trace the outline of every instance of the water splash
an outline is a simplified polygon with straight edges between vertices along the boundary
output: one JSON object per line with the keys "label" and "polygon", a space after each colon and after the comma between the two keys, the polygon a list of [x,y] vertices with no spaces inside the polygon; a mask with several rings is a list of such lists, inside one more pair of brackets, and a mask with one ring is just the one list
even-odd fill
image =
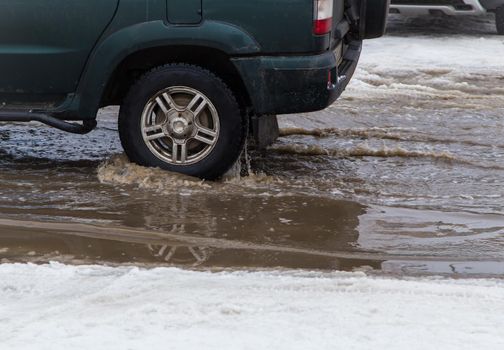
{"label": "water splash", "polygon": [[125,155],[117,155],[102,163],[98,168],[98,178],[101,183],[119,185],[132,185],[142,189],[156,190],[156,192],[169,193],[180,193],[184,191],[194,192],[195,191],[205,191],[212,188],[212,184],[199,179],[176,173],[169,172],[158,168],[148,168],[140,166],[130,162]]}
{"label": "water splash", "polygon": [[446,161],[454,161],[458,160],[454,156],[447,152],[416,151],[412,151],[399,147],[390,148],[385,146],[377,149],[371,148],[365,143],[349,149],[331,149],[322,147],[318,145],[301,145],[297,144],[283,145],[277,145],[272,147],[271,149],[276,152],[286,154],[296,154],[306,156],[323,156],[346,157],[394,157],[417,158],[431,158]]}

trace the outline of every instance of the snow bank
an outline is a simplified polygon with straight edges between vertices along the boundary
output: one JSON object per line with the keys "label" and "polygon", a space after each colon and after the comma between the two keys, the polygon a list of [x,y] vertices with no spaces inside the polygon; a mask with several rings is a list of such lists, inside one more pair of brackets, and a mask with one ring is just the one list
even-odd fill
{"label": "snow bank", "polygon": [[459,280],[422,279],[400,280],[368,277],[362,273],[259,272],[196,272],[166,268],[147,270],[126,267],[116,268],[92,266],[75,267],[56,264],[41,266],[0,264],[0,349],[146,349],[155,348],[178,349],[389,349],[504,349],[504,280]]}
{"label": "snow bank", "polygon": [[418,36],[405,37],[388,36],[375,40],[366,41],[356,73],[343,97],[363,100],[368,103],[373,99],[400,99],[403,106],[411,105],[415,99],[424,100],[435,100],[438,106],[462,106],[484,107],[490,104],[502,105],[504,97],[504,88],[502,81],[504,74],[504,39],[497,36],[470,37],[466,36],[442,36],[438,37]]}
{"label": "snow bank", "polygon": [[479,37],[469,36],[445,36],[437,37],[421,36],[403,37],[387,36],[376,40],[370,40],[365,42],[360,62],[361,66],[366,67],[371,66],[394,71],[399,70],[417,68],[428,71],[431,67],[439,67],[457,70],[469,69],[473,72],[484,71],[498,71],[503,75],[504,59],[504,38],[497,36],[483,36]]}
{"label": "snow bank", "polygon": [[365,42],[358,69],[355,76],[350,85],[356,95],[368,90],[361,82],[368,84],[371,91],[386,87],[398,93],[402,91],[411,94],[411,89],[417,90],[418,94],[425,95],[435,95],[443,91],[451,90],[474,95],[481,93],[504,94],[502,86],[502,78],[504,74],[504,39],[494,36],[476,38],[463,36],[443,37],[395,37],[391,36]]}

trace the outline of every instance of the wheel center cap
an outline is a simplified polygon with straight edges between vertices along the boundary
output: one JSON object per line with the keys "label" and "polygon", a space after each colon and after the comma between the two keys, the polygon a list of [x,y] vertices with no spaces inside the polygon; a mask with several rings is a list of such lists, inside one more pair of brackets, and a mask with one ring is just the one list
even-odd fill
{"label": "wheel center cap", "polygon": [[178,118],[173,118],[170,122],[169,126],[172,132],[177,136],[183,135],[188,131],[188,127],[189,125],[186,119],[184,118],[176,117]]}
{"label": "wheel center cap", "polygon": [[177,134],[183,133],[186,127],[185,123],[181,121],[175,121],[172,126],[173,129],[175,133],[179,133]]}

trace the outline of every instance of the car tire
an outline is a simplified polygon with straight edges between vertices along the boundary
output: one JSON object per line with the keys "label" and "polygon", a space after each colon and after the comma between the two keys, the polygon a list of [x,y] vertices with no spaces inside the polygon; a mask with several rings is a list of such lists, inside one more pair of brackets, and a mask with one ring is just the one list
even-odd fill
{"label": "car tire", "polygon": [[238,103],[232,92],[222,80],[209,71],[197,66],[182,64],[171,64],[154,69],[146,74],[130,89],[120,109],[119,120],[119,132],[122,145],[129,159],[133,162],[143,166],[156,167],[170,171],[211,180],[219,178],[237,161],[244,147],[248,126],[248,120],[240,110]]}
{"label": "car tire", "polygon": [[498,7],[495,13],[496,23],[497,33],[500,35],[504,35],[504,6]]}

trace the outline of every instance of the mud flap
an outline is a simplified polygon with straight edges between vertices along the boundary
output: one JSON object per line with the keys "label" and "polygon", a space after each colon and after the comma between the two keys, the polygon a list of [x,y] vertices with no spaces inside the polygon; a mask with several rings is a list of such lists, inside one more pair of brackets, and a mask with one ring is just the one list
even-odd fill
{"label": "mud flap", "polygon": [[361,4],[361,20],[363,24],[363,32],[362,39],[371,39],[380,37],[385,34],[390,3],[390,0],[363,0]]}
{"label": "mud flap", "polygon": [[274,143],[278,139],[279,135],[279,127],[277,117],[276,115],[265,115],[259,117],[255,116],[251,118],[252,133],[256,148],[260,150],[264,149]]}

